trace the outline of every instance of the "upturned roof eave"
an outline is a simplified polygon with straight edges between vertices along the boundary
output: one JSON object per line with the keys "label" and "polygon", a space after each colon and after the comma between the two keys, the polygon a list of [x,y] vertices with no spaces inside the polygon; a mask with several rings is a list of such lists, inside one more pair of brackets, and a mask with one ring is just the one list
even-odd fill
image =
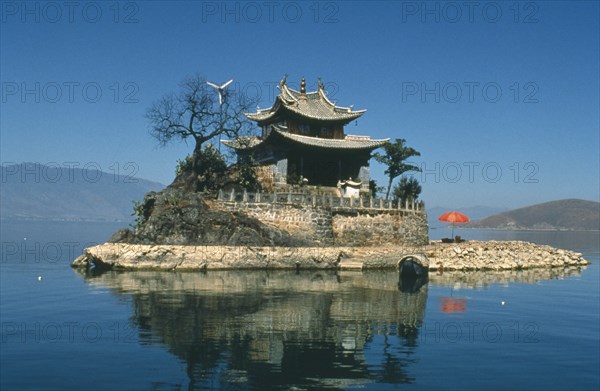
{"label": "upturned roof eave", "polygon": [[346,124],[362,116],[367,111],[366,109],[354,111],[347,113],[341,113],[337,112],[332,115],[335,117],[326,117],[310,115],[300,109],[290,105],[279,104],[277,108],[273,109],[273,108],[262,110],[260,110],[265,112],[249,113],[243,113],[247,118],[256,122],[260,125],[266,123],[275,118],[280,114],[280,111],[284,110],[294,115],[313,121],[318,121],[336,123],[342,123]]}
{"label": "upturned roof eave", "polygon": [[370,139],[360,140],[354,139],[350,140],[346,139],[327,139],[293,134],[274,129],[265,139],[261,140],[254,138],[247,138],[247,145],[242,145],[235,140],[222,140],[223,144],[231,148],[239,151],[243,150],[247,151],[252,150],[271,143],[278,139],[311,148],[330,150],[338,150],[353,151],[367,150],[371,151],[379,148],[386,144],[391,139]]}
{"label": "upturned roof eave", "polygon": [[[243,113],[246,117],[260,124],[268,122],[277,116],[280,110],[286,110],[295,115],[314,121],[337,122],[348,123],[362,116],[368,110],[354,110],[350,107],[346,107],[338,106],[328,98],[322,89],[316,91],[303,93],[291,89],[284,84],[280,89],[280,93],[276,98],[274,103],[270,108],[259,110],[254,113]],[[318,111],[325,111],[326,116],[322,115],[316,115],[305,112],[310,109]],[[305,108],[300,107],[301,102],[308,106]],[[317,99],[311,98],[317,95]],[[321,104],[323,107],[318,108]],[[304,101],[301,97],[305,97]],[[319,103],[313,102],[318,101]]]}

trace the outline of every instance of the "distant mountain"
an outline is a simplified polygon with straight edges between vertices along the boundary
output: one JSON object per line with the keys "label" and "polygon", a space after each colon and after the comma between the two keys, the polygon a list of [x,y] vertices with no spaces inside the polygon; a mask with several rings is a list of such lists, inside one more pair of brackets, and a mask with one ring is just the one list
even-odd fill
{"label": "distant mountain", "polygon": [[459,208],[455,208],[437,207],[427,208],[428,223],[430,228],[436,228],[447,227],[449,223],[441,222],[437,218],[444,213],[450,211],[457,211],[465,214],[473,221],[479,220],[484,218],[507,210],[507,208],[501,208],[485,206],[473,206],[475,207]]}
{"label": "distant mountain", "polygon": [[164,185],[130,176],[105,172],[92,168],[83,168],[48,166],[37,163],[21,163],[21,164],[1,166],[0,199],[0,218],[5,219],[69,220],[102,221],[132,221],[133,200],[141,201],[146,192],[164,189]]}
{"label": "distant mountain", "polygon": [[521,208],[490,216],[481,220],[469,224],[465,227],[480,228],[513,229],[540,229],[563,230],[600,230],[600,203],[598,202],[575,199],[564,199],[566,200],[553,201]]}

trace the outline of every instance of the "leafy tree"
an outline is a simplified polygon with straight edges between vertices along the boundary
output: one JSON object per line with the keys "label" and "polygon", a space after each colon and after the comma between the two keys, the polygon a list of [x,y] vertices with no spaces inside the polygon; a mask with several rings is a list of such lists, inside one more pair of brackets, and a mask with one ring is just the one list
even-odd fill
{"label": "leafy tree", "polygon": [[[204,149],[203,145],[216,137],[224,135],[230,138],[236,138],[245,134],[249,134],[253,124],[242,114],[253,110],[256,101],[226,89],[218,92],[208,85],[206,79],[198,75],[193,75],[184,79],[181,84],[179,93],[165,95],[148,109],[146,116],[150,124],[150,133],[162,147],[174,141],[186,141],[190,139],[194,141],[194,148],[189,164],[183,164],[179,167],[195,174],[190,176],[195,183],[195,187],[198,191],[208,187],[199,182],[206,172],[212,170],[201,167],[208,161],[202,155],[206,152],[214,156],[214,148],[210,150]],[[219,93],[222,93],[222,103],[219,98]]]}
{"label": "leafy tree", "polygon": [[259,186],[258,176],[257,175],[254,162],[252,158],[249,154],[244,154],[239,156],[237,165],[238,171],[238,181],[241,186],[246,189],[252,190],[256,190]]}
{"label": "leafy tree", "polygon": [[378,195],[376,194],[382,192],[386,189],[384,187],[378,186],[376,181],[373,179],[372,178],[369,182],[369,189],[372,197],[376,197]]}
{"label": "leafy tree", "polygon": [[418,198],[422,190],[421,186],[416,178],[403,176],[393,190],[393,195],[397,198],[403,203],[407,201],[416,201]]}
{"label": "leafy tree", "polygon": [[196,161],[197,168],[192,171],[196,179],[197,191],[214,190],[218,189],[222,184],[226,177],[227,173],[227,164],[222,154],[215,148],[213,144],[209,144],[203,148],[201,153]]}
{"label": "leafy tree", "polygon": [[420,168],[414,165],[405,163],[405,160],[414,156],[420,156],[420,153],[411,147],[405,146],[406,139],[397,139],[392,143],[388,143],[383,146],[385,154],[375,153],[373,156],[377,161],[387,166],[385,173],[389,179],[386,194],[386,200],[389,199],[389,196],[393,181],[397,177],[408,171],[420,171]]}
{"label": "leafy tree", "polygon": [[191,155],[187,155],[183,160],[177,160],[177,164],[175,172],[176,176],[177,177],[186,172],[190,170],[191,170],[192,164],[192,157]]}

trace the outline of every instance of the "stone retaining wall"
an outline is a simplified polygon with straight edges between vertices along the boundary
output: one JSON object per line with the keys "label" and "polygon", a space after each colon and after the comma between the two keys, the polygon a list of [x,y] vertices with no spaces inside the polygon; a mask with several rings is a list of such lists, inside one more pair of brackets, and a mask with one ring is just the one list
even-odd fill
{"label": "stone retaining wall", "polygon": [[347,208],[331,208],[296,204],[274,203],[222,202],[212,202],[211,207],[231,211],[241,212],[258,219],[263,223],[288,232],[299,239],[320,246],[326,245],[347,246],[365,246],[396,245],[413,246],[424,245],[428,243],[428,229],[425,212],[388,209]]}
{"label": "stone retaining wall", "polygon": [[400,245],[419,246],[428,244],[428,228],[425,213],[396,211],[366,211],[353,213],[343,212],[333,214],[333,229],[334,241],[336,245],[357,246]]}
{"label": "stone retaining wall", "polygon": [[325,208],[300,205],[293,205],[274,203],[251,203],[229,202],[223,202],[221,203],[214,203],[213,205],[228,211],[242,212],[257,219],[267,225],[286,231],[290,234],[299,239],[308,242],[312,242],[316,244],[329,245],[333,244],[332,219],[331,211]]}

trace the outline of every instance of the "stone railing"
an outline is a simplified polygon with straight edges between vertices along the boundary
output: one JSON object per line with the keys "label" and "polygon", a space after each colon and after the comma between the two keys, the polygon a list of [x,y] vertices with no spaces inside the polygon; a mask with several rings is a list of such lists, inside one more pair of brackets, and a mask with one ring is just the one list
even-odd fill
{"label": "stone railing", "polygon": [[226,202],[256,204],[277,204],[300,205],[319,207],[326,207],[334,209],[357,209],[380,210],[396,210],[422,213],[426,209],[423,201],[416,202],[412,201],[401,202],[397,199],[392,200],[363,196],[357,198],[339,197],[332,194],[327,194],[292,192],[262,193],[263,192],[234,192],[236,191],[226,192],[220,189],[217,200],[221,202]]}

